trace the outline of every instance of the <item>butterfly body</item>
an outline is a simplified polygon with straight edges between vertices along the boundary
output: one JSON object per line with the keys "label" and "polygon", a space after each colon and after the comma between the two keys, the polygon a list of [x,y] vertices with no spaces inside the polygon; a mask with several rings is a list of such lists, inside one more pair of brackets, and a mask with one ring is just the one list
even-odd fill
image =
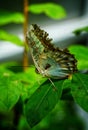
{"label": "butterfly body", "polygon": [[52,39],[50,39],[49,40],[48,35],[45,31],[40,29],[36,24],[30,26],[30,29],[27,35],[27,40],[30,47],[31,52],[34,63],[39,73],[46,77],[57,79],[59,79],[64,78],[68,76],[76,71],[77,71],[77,67],[76,62],[77,62],[73,55],[69,53],[70,52],[66,49],[62,50],[57,47],[54,47],[52,43],[51,42]]}

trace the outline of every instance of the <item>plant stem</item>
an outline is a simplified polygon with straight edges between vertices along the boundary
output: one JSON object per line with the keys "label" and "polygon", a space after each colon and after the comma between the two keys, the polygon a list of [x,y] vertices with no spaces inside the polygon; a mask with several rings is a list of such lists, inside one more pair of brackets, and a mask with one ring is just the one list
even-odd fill
{"label": "plant stem", "polygon": [[24,0],[24,49],[23,62],[23,66],[24,72],[28,67],[28,58],[27,47],[26,36],[28,25],[28,0]]}

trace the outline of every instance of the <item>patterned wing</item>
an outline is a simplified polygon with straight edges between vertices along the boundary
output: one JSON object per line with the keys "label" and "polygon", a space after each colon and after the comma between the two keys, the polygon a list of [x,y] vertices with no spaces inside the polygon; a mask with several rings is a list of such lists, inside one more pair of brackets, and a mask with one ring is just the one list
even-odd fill
{"label": "patterned wing", "polygon": [[73,73],[77,71],[77,62],[74,56],[75,55],[70,54],[70,52],[66,49],[62,50],[56,47],[55,48],[51,42],[52,39],[50,39],[48,38],[48,34],[43,30],[42,30],[35,24],[30,26],[30,29],[27,35],[27,39],[29,44],[30,44],[32,56],[36,67],[39,72],[40,73],[44,76],[53,78],[58,79],[66,77]]}

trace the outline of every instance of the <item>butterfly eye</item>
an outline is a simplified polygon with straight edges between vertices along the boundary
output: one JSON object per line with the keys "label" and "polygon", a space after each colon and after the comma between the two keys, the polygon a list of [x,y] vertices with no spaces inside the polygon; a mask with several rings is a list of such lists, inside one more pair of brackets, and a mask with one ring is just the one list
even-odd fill
{"label": "butterfly eye", "polygon": [[51,67],[51,65],[50,64],[46,64],[45,69],[47,69]]}

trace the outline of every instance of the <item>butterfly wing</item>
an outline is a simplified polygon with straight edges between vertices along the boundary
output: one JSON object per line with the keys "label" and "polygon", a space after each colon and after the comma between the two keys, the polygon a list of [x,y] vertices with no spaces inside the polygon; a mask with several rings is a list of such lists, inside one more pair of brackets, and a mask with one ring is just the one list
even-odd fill
{"label": "butterfly wing", "polygon": [[[51,50],[50,53],[52,54],[47,53],[49,54],[47,54],[49,58],[46,58],[49,60],[47,62],[49,67],[47,69],[47,75],[49,75],[49,77],[58,78],[58,79],[66,77],[73,73],[77,71],[77,62],[72,54],[70,54],[68,50],[64,50],[62,51],[58,49],[55,51],[55,52]],[[47,67],[47,64],[46,65]]]}
{"label": "butterfly wing", "polygon": [[36,25],[32,25],[30,28],[30,30],[27,35],[28,44],[30,45],[31,53],[36,67],[39,72],[40,73],[44,76],[50,77],[52,78],[59,79],[65,77],[66,77],[71,74],[77,71],[77,64],[76,64],[77,62],[74,56],[72,54],[71,55],[67,49],[62,50],[58,48],[55,48],[51,42],[51,39],[48,38],[48,34],[43,30],[42,30]]}

